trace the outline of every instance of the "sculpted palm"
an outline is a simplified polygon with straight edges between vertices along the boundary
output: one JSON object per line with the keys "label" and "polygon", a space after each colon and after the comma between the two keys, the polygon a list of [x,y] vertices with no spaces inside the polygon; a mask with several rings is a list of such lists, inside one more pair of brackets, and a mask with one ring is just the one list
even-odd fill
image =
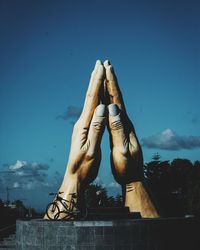
{"label": "sculpted palm", "polygon": [[[76,193],[78,206],[81,208],[84,203],[83,196],[86,186],[94,180],[97,176],[101,159],[101,152],[100,145],[106,121],[110,137],[111,161],[112,172],[116,180],[122,187],[123,195],[125,206],[129,207],[131,212],[140,212],[143,217],[157,217],[159,216],[145,187],[143,175],[143,160],[141,148],[139,143],[132,123],[127,115],[125,107],[114,70],[109,61],[105,61],[104,65],[98,60],[92,73],[82,113],[79,119],[74,126],[72,137],[71,147],[66,172],[63,181],[59,190],[60,196],[70,202],[71,198],[71,193]],[[60,211],[64,210],[62,204],[58,204]],[[100,104],[100,98],[104,100],[106,104]],[[62,219],[62,212],[59,218],[57,219]],[[46,215],[44,218],[47,219]]]}
{"label": "sculpted palm", "polygon": [[[100,145],[102,136],[105,126],[105,122],[106,106],[102,104],[99,104],[101,88],[102,88],[105,75],[105,71],[104,67],[100,61],[98,60],[92,73],[88,89],[86,95],[85,101],[82,113],[79,119],[74,126],[71,143],[71,147],[66,172],[63,181],[59,190],[60,196],[70,202],[71,198],[71,193],[77,193],[77,202],[79,206],[83,205],[83,193],[85,189],[86,185],[93,181],[96,177],[98,172],[99,167],[101,158],[101,154]],[[59,207],[61,211],[64,209],[60,203],[58,203]],[[62,216],[65,216],[64,212]],[[47,219],[47,216],[44,217]],[[57,219],[61,219],[61,217]]]}
{"label": "sculpted palm", "polygon": [[109,113],[108,118],[108,129],[110,137],[111,159],[111,163],[112,171],[116,181],[122,186],[122,191],[125,204],[132,212],[140,212],[143,217],[160,217],[148,193],[144,183],[143,170],[143,160],[142,151],[138,140],[132,123],[127,114],[120,89],[118,83],[117,78],[115,74],[112,66],[109,61],[105,61],[104,65],[106,72],[106,79],[104,87],[107,98],[106,98],[108,106]]}

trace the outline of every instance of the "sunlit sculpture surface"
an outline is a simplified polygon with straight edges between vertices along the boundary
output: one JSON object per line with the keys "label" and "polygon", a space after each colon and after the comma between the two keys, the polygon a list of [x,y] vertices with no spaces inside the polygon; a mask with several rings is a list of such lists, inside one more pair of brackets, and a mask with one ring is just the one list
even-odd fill
{"label": "sunlit sculpture surface", "polygon": [[[97,176],[101,159],[101,150],[100,146],[103,133],[106,125],[109,132],[110,139],[111,161],[112,172],[116,181],[121,185],[125,206],[129,207],[131,212],[140,212],[142,217],[156,218],[160,217],[144,185],[143,168],[143,160],[142,151],[139,143],[132,123],[128,117],[113,67],[108,60],[103,64],[98,60],[92,73],[85,99],[85,101],[81,116],[74,126],[72,137],[70,153],[66,171],[63,181],[59,190],[59,196],[70,202],[72,198],[72,193],[76,193],[76,199],[77,205],[81,208],[84,203],[84,191],[88,184],[95,180]],[[65,218],[65,214],[60,213],[57,219]],[[60,211],[64,210],[62,203],[58,203]],[[99,104],[101,99],[104,99],[103,104]],[[48,219],[46,214],[44,219]]]}

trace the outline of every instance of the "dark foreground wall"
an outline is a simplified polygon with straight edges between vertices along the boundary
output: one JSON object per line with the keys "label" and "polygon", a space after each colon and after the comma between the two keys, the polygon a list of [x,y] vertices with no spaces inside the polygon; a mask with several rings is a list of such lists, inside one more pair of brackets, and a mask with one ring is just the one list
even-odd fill
{"label": "dark foreground wall", "polygon": [[187,250],[200,250],[200,224],[199,220],[192,218],[169,218],[167,219],[150,219],[103,221],[76,221],[72,222],[62,221],[47,221],[43,220],[17,221],[17,250],[57,250],[55,249],[64,250],[110,250],[114,249],[129,250]]}

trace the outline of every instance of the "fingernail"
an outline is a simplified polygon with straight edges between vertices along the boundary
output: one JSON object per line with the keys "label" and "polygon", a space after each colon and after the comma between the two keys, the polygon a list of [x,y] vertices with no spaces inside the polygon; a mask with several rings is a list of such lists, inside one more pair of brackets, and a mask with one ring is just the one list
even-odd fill
{"label": "fingernail", "polygon": [[110,61],[109,60],[105,60],[104,65],[106,67],[110,65]]}
{"label": "fingernail", "polygon": [[104,117],[106,114],[106,105],[102,104],[101,104],[97,106],[96,111],[95,111],[97,116]]}
{"label": "fingernail", "polygon": [[115,116],[119,114],[119,109],[117,105],[115,104],[110,104],[108,107],[109,115],[111,116]]}

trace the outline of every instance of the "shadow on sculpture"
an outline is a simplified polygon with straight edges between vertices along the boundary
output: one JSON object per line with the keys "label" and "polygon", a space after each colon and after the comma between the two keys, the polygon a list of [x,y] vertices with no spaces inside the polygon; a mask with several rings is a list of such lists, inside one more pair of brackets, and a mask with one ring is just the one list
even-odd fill
{"label": "shadow on sculpture", "polygon": [[145,186],[143,171],[143,160],[142,151],[132,123],[127,114],[123,99],[113,67],[108,60],[103,64],[98,60],[92,73],[82,112],[80,117],[74,126],[72,137],[70,153],[66,171],[61,186],[52,203],[49,204],[44,219],[62,219],[69,220],[76,219],[78,215],[83,214],[85,209],[84,196],[84,192],[86,188],[97,176],[101,159],[101,150],[100,145],[105,126],[108,130],[110,139],[111,163],[112,172],[115,179],[122,187],[122,193],[124,202],[124,206],[128,208],[131,213],[140,213],[143,218],[158,218],[159,214]]}

